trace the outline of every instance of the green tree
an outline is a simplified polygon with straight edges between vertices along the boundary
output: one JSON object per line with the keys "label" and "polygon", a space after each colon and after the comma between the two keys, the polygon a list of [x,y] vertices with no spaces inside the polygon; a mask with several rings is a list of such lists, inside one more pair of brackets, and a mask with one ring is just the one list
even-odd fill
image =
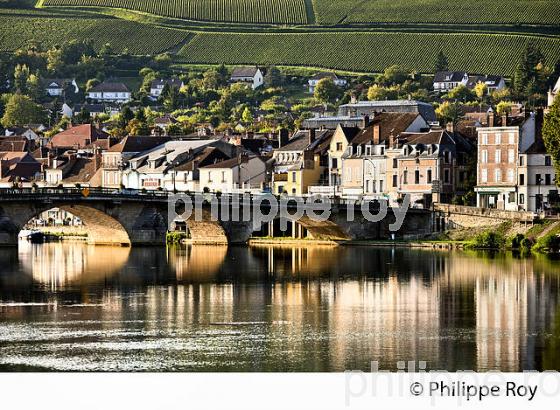
{"label": "green tree", "polygon": [[[542,131],[542,136],[548,153],[552,156],[557,177],[560,173],[560,98],[557,96],[554,101],[548,112],[545,116]],[[556,177],[556,182],[558,186],[560,178]]]}
{"label": "green tree", "polygon": [[26,82],[27,94],[33,99],[38,101],[41,96],[42,92],[38,75],[34,74],[30,74]]}
{"label": "green tree", "polygon": [[169,136],[173,136],[182,135],[183,133],[183,129],[180,124],[176,123],[174,123],[167,126],[167,133]]}
{"label": "green tree", "polygon": [[146,114],[144,108],[140,107],[139,107],[135,114],[134,118],[141,122],[147,122],[147,119]]}
{"label": "green tree", "polygon": [[463,116],[460,104],[456,103],[452,103],[448,101],[444,101],[435,111],[438,118],[441,122],[446,123],[450,122],[456,124]]}
{"label": "green tree", "polygon": [[18,126],[34,123],[40,123],[44,121],[45,117],[45,112],[42,106],[35,103],[29,96],[18,94],[14,94],[8,99],[1,122],[4,127]]}
{"label": "green tree", "polygon": [[513,103],[508,101],[500,101],[496,106],[496,113],[500,116],[507,114],[511,114]]}
{"label": "green tree", "polygon": [[27,81],[30,74],[30,71],[27,65],[23,65],[17,64],[14,70],[14,85],[16,92],[23,93],[23,94],[27,93]]}
{"label": "green tree", "polygon": [[245,107],[241,117],[242,122],[246,125],[252,125],[254,120],[253,117],[252,113],[249,107]]}
{"label": "green tree", "polygon": [[216,72],[218,76],[218,85],[223,86],[227,85],[229,78],[229,72],[225,65],[222,63],[216,70]]}
{"label": "green tree", "polygon": [[473,101],[473,92],[466,87],[465,85],[461,84],[460,85],[451,90],[447,93],[447,97],[453,99],[463,102]]}
{"label": "green tree", "polygon": [[443,50],[440,50],[436,58],[435,66],[434,68],[435,72],[446,71],[449,69],[449,65],[447,56],[444,54]]}
{"label": "green tree", "polygon": [[368,100],[373,101],[385,100],[390,99],[394,99],[398,98],[398,92],[396,88],[388,88],[382,87],[376,84],[370,87],[369,87],[367,95]]}
{"label": "green tree", "polygon": [[214,70],[209,70],[204,73],[203,78],[203,84],[204,88],[209,89],[217,89],[221,81],[220,75]]}
{"label": "green tree", "polygon": [[61,49],[57,47],[53,47],[47,51],[47,70],[52,73],[59,73],[64,66],[64,63],[62,59],[62,53]]}
{"label": "green tree", "polygon": [[267,71],[264,78],[265,85],[268,87],[274,87],[281,86],[283,83],[283,79],[281,71],[275,66],[270,66]]}
{"label": "green tree", "polygon": [[405,69],[398,65],[392,65],[384,70],[383,78],[385,83],[389,85],[399,85],[405,82],[409,76],[409,72]]}
{"label": "green tree", "polygon": [[314,97],[318,100],[324,103],[334,102],[341,94],[341,90],[337,87],[332,78],[327,77],[320,80],[317,84],[314,91]]}

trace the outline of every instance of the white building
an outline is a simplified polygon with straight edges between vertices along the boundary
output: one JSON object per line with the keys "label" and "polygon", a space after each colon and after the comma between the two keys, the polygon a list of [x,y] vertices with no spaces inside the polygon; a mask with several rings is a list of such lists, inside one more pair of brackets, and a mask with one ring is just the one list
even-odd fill
{"label": "white building", "polygon": [[111,102],[120,104],[129,102],[132,96],[131,92],[125,84],[121,82],[114,82],[106,81],[89,90],[87,93],[86,98],[92,101],[99,102]]}
{"label": "white building", "polygon": [[244,192],[250,190],[261,190],[265,181],[266,171],[266,164],[257,156],[242,156],[199,168],[200,176],[200,187],[203,191],[206,188],[212,192],[233,193]]}
{"label": "white building", "polygon": [[547,154],[542,138],[538,138],[530,147],[521,154],[519,158],[518,177],[518,210],[537,212],[546,211],[556,199],[558,195],[558,188],[556,184],[556,176],[551,155]]}
{"label": "white building", "polygon": [[436,73],[434,79],[433,83],[433,87],[436,92],[447,92],[461,85],[467,86],[469,80],[469,76],[467,72],[460,72],[442,71]]}
{"label": "white building", "polygon": [[338,77],[335,73],[331,72],[321,72],[316,74],[308,80],[308,87],[309,93],[313,94],[318,83],[323,79],[328,78],[332,79],[335,85],[342,88],[347,86],[347,80]]}
{"label": "white building", "polygon": [[257,67],[238,67],[233,70],[230,80],[231,83],[244,83],[249,85],[253,90],[260,87],[264,84],[264,75],[262,71]]}
{"label": "white building", "polygon": [[553,104],[554,100],[560,93],[560,76],[555,84],[555,85],[548,93],[548,105],[549,107]]}
{"label": "white building", "polygon": [[157,98],[161,95],[166,84],[171,88],[175,88],[179,89],[183,87],[184,83],[180,79],[176,78],[172,78],[168,79],[159,79],[152,81],[150,88],[150,96]]}

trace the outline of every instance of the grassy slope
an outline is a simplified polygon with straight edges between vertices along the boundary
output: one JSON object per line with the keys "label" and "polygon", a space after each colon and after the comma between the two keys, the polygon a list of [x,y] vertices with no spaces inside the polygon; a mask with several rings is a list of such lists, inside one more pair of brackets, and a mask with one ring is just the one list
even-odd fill
{"label": "grassy slope", "polygon": [[189,33],[185,31],[151,26],[112,18],[100,17],[86,17],[80,14],[72,14],[39,10],[26,10],[0,9],[0,51],[12,51],[18,48],[24,47],[32,40],[40,41],[47,47],[73,39],[92,39],[97,48],[109,41],[117,52],[127,48],[133,54],[155,54],[172,48],[180,44],[188,37]]}
{"label": "grassy slope", "polygon": [[222,34],[200,33],[179,52],[186,62],[201,63],[249,63],[289,65],[304,65],[358,71],[378,71],[392,64],[398,64],[424,72],[430,72],[438,52],[442,48],[450,59],[452,68],[491,73],[512,74],[525,44],[531,39],[539,44],[547,56],[548,61],[557,61],[560,57],[560,39],[534,38],[523,36],[476,34],[447,34],[389,33],[351,33],[344,32],[323,34]]}
{"label": "grassy slope", "polygon": [[467,23],[476,24],[491,23],[514,24],[546,24],[559,25],[558,9],[560,8],[560,0],[442,0],[313,0],[319,24],[364,23],[376,22],[445,23]]}
{"label": "grassy slope", "polygon": [[[431,72],[436,53],[441,49],[449,56],[451,68],[499,74],[512,74],[524,46],[530,40],[535,40],[542,48],[550,64],[560,59],[560,29],[547,26],[548,34],[536,36],[531,34],[546,26],[470,25],[420,23],[406,28],[407,23],[425,21],[448,21],[450,14],[459,23],[472,21],[474,15],[478,21],[519,22],[519,9],[524,23],[536,21],[546,24],[556,19],[555,6],[560,6],[560,0],[472,0],[457,3],[452,6],[442,0],[301,0],[306,2],[308,16],[315,15],[316,23],[309,18],[310,26],[259,27],[254,24],[195,22],[112,8],[83,8],[81,14],[86,17],[84,27],[53,27],[63,21],[32,21],[33,31],[25,29],[25,23],[12,20],[0,25],[0,49],[13,49],[40,33],[49,33],[41,37],[48,44],[68,36],[95,36],[98,44],[109,41],[118,49],[126,47],[132,52],[143,54],[167,50],[178,51],[178,62],[185,63],[215,64],[223,62],[231,64],[269,64],[320,67],[359,72],[379,71],[391,64],[400,64],[421,72]],[[109,23],[95,34],[89,20],[100,13],[128,20],[125,35]],[[48,7],[42,10],[46,17],[50,13],[65,14],[81,9]],[[85,1],[98,4],[117,0],[43,0],[39,3]],[[398,23],[382,24],[351,25],[359,21],[370,20]],[[465,33],[452,32],[466,29],[480,31],[490,30],[497,34]],[[165,31],[161,26],[179,27],[186,31]],[[191,41],[181,48],[192,32],[196,32]],[[19,28],[18,36],[14,36],[13,24]],[[324,25],[345,22],[336,28]],[[528,34],[506,35],[510,32],[524,32]],[[434,7],[440,11],[426,13]],[[152,4],[155,0],[139,0]],[[493,8],[501,6],[499,14]],[[0,10],[0,21],[5,19]]]}

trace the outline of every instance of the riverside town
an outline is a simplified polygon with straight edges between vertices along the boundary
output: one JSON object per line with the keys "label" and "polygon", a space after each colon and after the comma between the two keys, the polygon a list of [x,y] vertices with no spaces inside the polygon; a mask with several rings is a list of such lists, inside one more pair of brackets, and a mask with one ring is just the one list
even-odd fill
{"label": "riverside town", "polygon": [[[423,372],[560,372],[560,0],[468,0],[460,5],[441,0],[352,1],[348,0],[0,0],[0,376],[12,372],[79,372],[91,372],[93,383],[108,381],[99,372],[154,372],[154,387],[167,383],[156,374],[174,371],[181,386],[198,386],[197,374],[225,373],[225,379],[203,382],[239,388],[233,409],[270,408],[252,396],[243,373],[271,373],[260,393],[268,396],[312,384],[316,373],[373,372],[372,362],[388,372],[402,371],[406,363],[423,362]],[[460,379],[398,379],[408,406],[456,395],[445,391]],[[515,387],[531,385],[529,406],[551,397],[535,380],[507,379]],[[203,395],[200,408],[229,408],[224,393]],[[321,409],[346,408],[332,397],[343,392],[326,386]],[[295,398],[311,395],[311,390],[280,398],[271,408],[294,408]],[[504,384],[483,403],[516,398]],[[351,409],[370,398],[347,387],[352,393]],[[6,393],[17,400],[15,379],[6,378]],[[468,381],[476,395],[490,390],[476,380]],[[120,407],[133,407],[139,398],[131,392],[130,402],[118,402]],[[78,386],[70,394],[91,395]],[[203,390],[185,392],[192,401]],[[162,392],[156,387],[144,405]]]}

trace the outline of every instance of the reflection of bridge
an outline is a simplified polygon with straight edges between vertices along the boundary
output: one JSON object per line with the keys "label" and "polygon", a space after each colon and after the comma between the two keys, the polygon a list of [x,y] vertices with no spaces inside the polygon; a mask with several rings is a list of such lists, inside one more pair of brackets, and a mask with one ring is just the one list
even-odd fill
{"label": "reflection of bridge", "polygon": [[[157,191],[145,192],[124,190],[64,188],[38,188],[34,189],[0,189],[0,245],[16,245],[18,233],[28,221],[42,212],[57,207],[67,211],[82,220],[88,233],[88,241],[93,244],[125,245],[138,244],[163,244],[168,226],[168,193]],[[394,212],[390,208],[387,215],[381,222],[368,222],[358,211],[353,221],[347,221],[347,212],[349,208],[360,208],[354,204],[338,203],[333,206],[329,219],[323,222],[313,221],[306,217],[294,222],[289,222],[290,236],[301,237],[305,233],[310,237],[317,239],[346,240],[355,239],[385,239],[390,237],[389,225],[396,221]],[[186,221],[192,241],[207,243],[245,243],[253,235],[254,229],[252,220],[216,220],[212,217],[210,204],[204,204],[201,220],[194,220],[194,215]],[[425,234],[431,232],[432,220],[430,211],[409,209],[401,229],[397,232],[397,236]],[[278,232],[275,223],[269,223],[260,230],[261,234],[272,236]],[[264,215],[269,214],[270,203],[258,201],[258,205]],[[253,199],[247,204],[240,203],[240,207],[255,207],[257,202]]]}

